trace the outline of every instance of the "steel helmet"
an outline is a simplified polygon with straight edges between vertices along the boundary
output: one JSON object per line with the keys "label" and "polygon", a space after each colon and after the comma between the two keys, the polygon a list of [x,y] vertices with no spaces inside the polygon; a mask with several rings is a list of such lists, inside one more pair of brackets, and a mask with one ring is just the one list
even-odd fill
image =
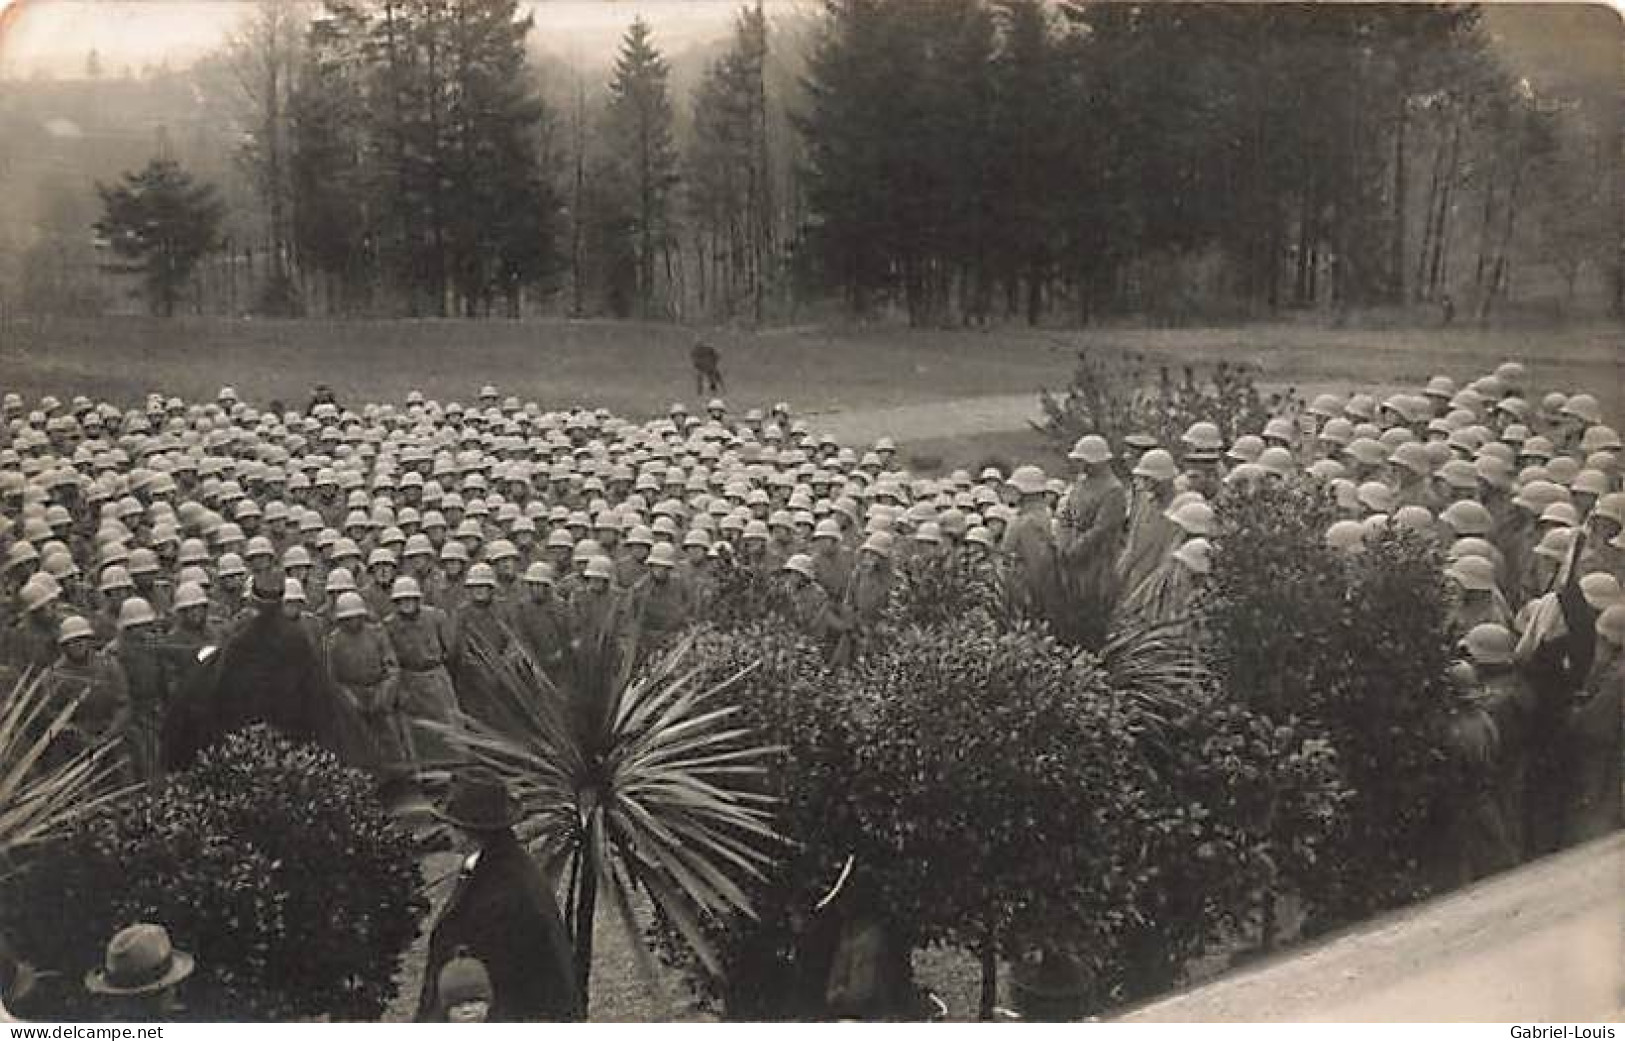
{"label": "steel helmet", "polygon": [[71,615],[62,620],[57,641],[58,645],[65,645],[77,639],[92,639],[95,635],[90,623],[80,615]]}
{"label": "steel helmet", "polygon": [[1380,441],[1365,437],[1358,437],[1348,443],[1345,451],[1360,464],[1372,466],[1381,464],[1387,460],[1389,452]]}
{"label": "steel helmet", "polygon": [[490,543],[485,552],[485,557],[488,562],[495,563],[507,559],[517,558],[519,554],[517,549],[511,541],[504,539],[498,539]]}
{"label": "steel helmet", "polygon": [[282,564],[283,568],[313,567],[313,562],[309,552],[304,546],[296,545],[289,548],[283,555]]}
{"label": "steel helmet", "polygon": [[129,572],[124,566],[115,564],[103,569],[98,587],[101,592],[106,593],[119,589],[133,588],[133,581]]}
{"label": "steel helmet", "polygon": [[1288,449],[1278,446],[1272,446],[1262,451],[1257,460],[1257,465],[1269,473],[1278,476],[1284,477],[1291,473],[1295,466],[1295,461]]}
{"label": "steel helmet", "polygon": [[1351,520],[1341,520],[1334,523],[1327,529],[1326,542],[1329,548],[1340,551],[1353,551],[1362,547],[1366,529],[1358,522]]}
{"label": "steel helmet", "polygon": [[602,579],[608,581],[613,581],[614,573],[614,564],[607,556],[595,555],[588,560],[584,572],[584,577],[590,579]]}
{"label": "steel helmet", "polygon": [[1422,444],[1415,441],[1407,441],[1396,445],[1389,461],[1424,477],[1431,472],[1431,463]]}
{"label": "steel helmet", "polygon": [[1469,631],[1462,642],[1473,663],[1479,665],[1510,665],[1514,659],[1515,637],[1505,626],[1493,623],[1482,623]]}
{"label": "steel helmet", "polygon": [[497,586],[497,581],[494,569],[487,563],[481,562],[471,565],[464,581],[465,586],[472,587],[478,587],[482,586],[493,587]]}
{"label": "steel helmet", "polygon": [[1374,512],[1381,513],[1390,513],[1393,508],[1393,493],[1391,488],[1385,484],[1375,481],[1368,481],[1359,486],[1356,493],[1357,498],[1361,505]]}
{"label": "steel helmet", "polygon": [[587,561],[594,557],[604,555],[603,548],[598,541],[591,539],[583,539],[573,545],[572,554],[572,562],[578,562]]}
{"label": "steel helmet", "polygon": [[460,541],[453,539],[448,541],[441,547],[440,558],[442,562],[457,561],[466,563],[471,559],[466,545]]}
{"label": "steel helmet", "polygon": [[154,623],[158,619],[151,605],[146,599],[139,597],[130,597],[121,604],[118,619],[118,628],[122,631],[133,627]]}
{"label": "steel helmet", "polygon": [[1534,436],[1528,438],[1519,446],[1517,454],[1521,457],[1530,457],[1542,459],[1550,459],[1555,454],[1555,448],[1550,440],[1543,436]]}
{"label": "steel helmet", "polygon": [[1600,451],[1616,451],[1625,446],[1619,435],[1612,427],[1601,424],[1593,424],[1587,428],[1582,438],[1580,448],[1583,453],[1589,454]]}
{"label": "steel helmet", "polygon": [[359,617],[366,617],[369,613],[365,602],[359,593],[347,590],[339,595],[336,601],[333,615],[334,619],[339,621]]}
{"label": "steel helmet", "polygon": [[1392,517],[1393,522],[1403,528],[1425,533],[1431,531],[1434,523],[1433,514],[1427,508],[1417,505],[1406,505],[1395,511]]}
{"label": "steel helmet", "polygon": [[780,570],[795,572],[809,579],[815,579],[815,574],[811,557],[806,554],[797,553],[790,556],[782,566]]}
{"label": "steel helmet", "polygon": [[654,545],[647,560],[648,565],[652,567],[673,568],[676,564],[676,549],[671,543],[661,542]]}
{"label": "steel helmet", "polygon": [[397,600],[422,597],[422,591],[418,580],[410,576],[403,576],[395,579],[391,587],[390,596],[392,600]]}
{"label": "steel helmet", "polygon": [[1622,601],[1622,593],[1619,581],[1613,574],[1602,571],[1594,571],[1583,576],[1580,581],[1580,589],[1587,603],[1595,610],[1599,612],[1614,604]]}
{"label": "steel helmet", "polygon": [[975,543],[981,545],[990,550],[995,548],[992,535],[989,529],[982,525],[974,525],[969,528],[964,537],[965,543]]}
{"label": "steel helmet", "polygon": [[760,520],[753,519],[745,523],[742,537],[746,539],[761,540],[768,540],[770,533],[767,524]]}
{"label": "steel helmet", "polygon": [[1449,377],[1442,375],[1436,375],[1429,380],[1423,392],[1425,396],[1447,401],[1456,394],[1456,385]]}
{"label": "steel helmet", "polygon": [[1613,520],[1617,524],[1625,527],[1625,493],[1614,492],[1602,496],[1597,503],[1592,512],[1592,517],[1601,517]]}
{"label": "steel helmet", "polygon": [[80,570],[69,553],[64,550],[56,550],[44,554],[42,566],[43,571],[58,581],[79,575]]}
{"label": "steel helmet", "polygon": [[1308,414],[1327,419],[1337,416],[1342,412],[1344,405],[1343,400],[1337,396],[1329,393],[1323,393],[1316,396],[1306,409]]}
{"label": "steel helmet", "polygon": [[639,545],[650,546],[654,545],[653,533],[647,525],[637,524],[632,526],[624,540],[626,545],[631,546]]}
{"label": "steel helmet", "polygon": [[307,603],[307,597],[303,584],[300,580],[293,578],[285,578],[283,586],[283,601],[290,603]]}
{"label": "steel helmet", "polygon": [[1164,514],[1188,535],[1201,536],[1211,536],[1215,514],[1211,506],[1204,501],[1190,501]]}
{"label": "steel helmet", "polygon": [[1048,488],[1044,473],[1039,467],[1031,465],[1018,466],[1009,479],[1008,483],[1023,495],[1041,494],[1047,492]]}
{"label": "steel helmet", "polygon": [[1453,490],[1470,492],[1476,489],[1478,477],[1473,463],[1463,459],[1449,459],[1438,468],[1438,475],[1443,482]]}
{"label": "steel helmet", "polygon": [[1494,487],[1506,490],[1513,486],[1513,475],[1511,466],[1507,461],[1493,454],[1481,454],[1475,458],[1473,465],[1477,478]]}
{"label": "steel helmet", "polygon": [[867,551],[882,557],[889,559],[893,553],[894,537],[887,531],[877,531],[869,535],[860,547],[860,551]]}
{"label": "steel helmet", "polygon": [[1558,501],[1550,504],[1542,511],[1538,519],[1539,523],[1546,524],[1552,524],[1566,528],[1579,526],[1579,518],[1575,507],[1568,502]]}
{"label": "steel helmet", "polygon": [[1545,468],[1549,478],[1552,482],[1564,487],[1570,487],[1577,478],[1581,470],[1580,464],[1572,457],[1564,456],[1558,456],[1547,461]]}
{"label": "steel helmet", "polygon": [[1232,460],[1239,462],[1255,462],[1266,446],[1260,436],[1252,434],[1246,434],[1237,438],[1225,455]]}
{"label": "steel helmet", "polygon": [[1147,450],[1140,458],[1132,471],[1133,475],[1159,481],[1173,481],[1178,475],[1178,469],[1170,452],[1160,448]]}
{"label": "steel helmet", "polygon": [[1457,536],[1487,536],[1494,526],[1493,517],[1482,504],[1474,500],[1462,500],[1451,504],[1441,513],[1440,518]]}
{"label": "steel helmet", "polygon": [[522,577],[522,581],[529,584],[552,584],[555,579],[555,571],[553,566],[546,562],[537,561],[529,566]]}
{"label": "steel helmet", "polygon": [[39,555],[37,550],[30,541],[21,541],[14,544],[8,549],[4,565],[0,572],[8,571],[23,564],[37,560]]}
{"label": "steel helmet", "polygon": [[1091,464],[1097,464],[1109,461],[1113,458],[1113,453],[1104,438],[1098,435],[1090,434],[1082,437],[1077,441],[1069,454],[1069,458]]}
{"label": "steel helmet", "polygon": [[1595,627],[1597,635],[1617,647],[1625,647],[1625,605],[1616,603],[1603,610],[1596,621]]}
{"label": "steel helmet", "polygon": [[194,582],[183,582],[177,587],[173,605],[174,609],[178,611],[193,607],[208,606],[208,598],[201,585]]}
{"label": "steel helmet", "polygon": [[545,546],[550,549],[572,549],[574,545],[574,539],[566,528],[553,528],[546,539]]}
{"label": "steel helmet", "polygon": [[357,587],[353,576],[349,569],[341,567],[332,570],[327,576],[325,586],[327,593],[333,593],[355,591]]}
{"label": "steel helmet", "polygon": [[1190,425],[1181,437],[1181,441],[1191,448],[1208,452],[1219,452],[1223,446],[1222,436],[1217,425],[1209,421],[1198,421]]}
{"label": "steel helmet", "polygon": [[1341,445],[1347,445],[1356,439],[1353,423],[1345,417],[1337,416],[1326,421],[1317,435],[1318,439],[1324,441]]}
{"label": "steel helmet", "polygon": [[1607,474],[1599,470],[1591,469],[1585,469],[1576,474],[1570,484],[1571,491],[1601,497],[1609,492],[1610,482]]}
{"label": "steel helmet", "polygon": [[1181,545],[1172,553],[1172,557],[1193,572],[1204,575],[1211,573],[1211,545],[1207,539],[1198,537],[1189,540]]}
{"label": "steel helmet", "polygon": [[1476,591],[1490,591],[1496,587],[1496,568],[1493,561],[1481,556],[1468,555],[1455,560],[1445,573],[1465,589]]}
{"label": "steel helmet", "polygon": [[1602,420],[1600,407],[1595,397],[1588,393],[1579,393],[1569,398],[1561,410],[1562,414],[1574,417],[1593,425],[1600,424]]}
{"label": "steel helmet", "polygon": [[1561,527],[1548,530],[1533,551],[1537,555],[1559,562],[1563,561],[1571,550],[1575,534],[1574,529]]}

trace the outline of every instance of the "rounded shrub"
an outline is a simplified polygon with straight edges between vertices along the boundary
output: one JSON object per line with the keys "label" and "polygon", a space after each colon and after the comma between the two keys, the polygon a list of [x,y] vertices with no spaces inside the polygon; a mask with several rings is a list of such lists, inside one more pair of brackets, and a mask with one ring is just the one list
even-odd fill
{"label": "rounded shrub", "polygon": [[376,799],[373,781],[316,746],[293,743],[261,725],[234,733],[161,788],[100,812],[38,855],[9,885],[4,902],[7,929],[33,961],[58,973],[42,996],[43,1011],[63,1018],[90,1019],[98,1013],[78,985],[84,970],[99,963],[106,940],[125,924],[146,920],[165,924],[177,946],[196,955],[198,968],[182,993],[188,1017],[206,1020],[377,1019],[395,995],[400,965],[426,909],[412,837],[390,819]]}

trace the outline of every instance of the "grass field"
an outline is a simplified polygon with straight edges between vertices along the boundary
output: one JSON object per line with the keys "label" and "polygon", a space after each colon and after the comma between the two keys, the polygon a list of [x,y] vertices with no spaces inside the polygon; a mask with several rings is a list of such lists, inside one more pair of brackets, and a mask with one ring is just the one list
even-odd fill
{"label": "grass field", "polygon": [[[695,330],[670,325],[598,321],[256,321],[126,318],[37,321],[10,319],[0,324],[0,386],[28,394],[81,393],[130,402],[155,389],[188,397],[209,396],[228,382],[250,401],[301,403],[314,382],[328,381],[345,401],[399,401],[413,388],[444,400],[470,398],[483,382],[550,407],[589,403],[634,416],[660,412],[671,400],[697,401],[686,354]],[[1510,357],[1527,362],[1541,385],[1585,386],[1617,416],[1625,383],[1625,330],[1614,324],[1555,329],[1333,330],[1304,325],[1274,324],[1230,328],[946,331],[806,328],[752,333],[723,329],[703,333],[720,349],[731,402],[742,407],[787,399],[801,412],[821,413],[893,407],[976,396],[1029,393],[1066,384],[1076,349],[1139,350],[1171,362],[1227,359],[1258,364],[1268,380],[1283,383],[1407,383],[1441,372],[1460,379]]]}

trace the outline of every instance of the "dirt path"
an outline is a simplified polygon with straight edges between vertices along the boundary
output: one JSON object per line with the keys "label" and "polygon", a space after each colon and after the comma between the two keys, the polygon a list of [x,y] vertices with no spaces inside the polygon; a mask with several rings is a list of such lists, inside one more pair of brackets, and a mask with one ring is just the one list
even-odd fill
{"label": "dirt path", "polygon": [[1307,951],[1292,953],[1143,1008],[1122,1018],[1129,1022],[1172,1021],[1389,1021],[1587,1022],[1625,1017],[1625,930],[1622,926],[1625,835],[1616,835],[1536,863],[1468,889],[1377,920]]}
{"label": "dirt path", "polygon": [[[807,419],[817,432],[828,432],[843,444],[854,448],[867,447],[884,435],[903,443],[920,440],[956,438],[1028,430],[1030,423],[1043,419],[1037,392],[966,397],[921,404],[812,413]],[[1321,393],[1348,393],[1348,383],[1318,382],[1292,385],[1300,395],[1309,398]],[[1362,388],[1365,392],[1383,397],[1402,389],[1397,385],[1379,385]],[[1288,383],[1259,383],[1260,389],[1267,393],[1285,391]]]}

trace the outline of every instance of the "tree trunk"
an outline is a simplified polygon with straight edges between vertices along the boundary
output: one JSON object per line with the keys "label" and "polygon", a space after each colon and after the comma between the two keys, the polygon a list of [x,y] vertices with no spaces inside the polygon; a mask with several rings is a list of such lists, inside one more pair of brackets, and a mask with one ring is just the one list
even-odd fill
{"label": "tree trunk", "polygon": [[997,956],[996,933],[990,928],[985,932],[979,951],[981,973],[978,1015],[980,1021],[987,1022],[993,1020],[997,997]]}
{"label": "tree trunk", "polygon": [[1404,304],[1406,297],[1405,270],[1407,226],[1408,180],[1407,145],[1408,113],[1407,109],[1408,89],[1403,76],[1398,88],[1394,137],[1392,224],[1390,232],[1388,300],[1393,305]]}
{"label": "tree trunk", "polygon": [[589,1005],[595,918],[599,869],[592,839],[590,835],[583,840],[576,872],[576,886],[572,924],[576,960],[575,964],[580,1013],[583,1020],[587,1018]]}

